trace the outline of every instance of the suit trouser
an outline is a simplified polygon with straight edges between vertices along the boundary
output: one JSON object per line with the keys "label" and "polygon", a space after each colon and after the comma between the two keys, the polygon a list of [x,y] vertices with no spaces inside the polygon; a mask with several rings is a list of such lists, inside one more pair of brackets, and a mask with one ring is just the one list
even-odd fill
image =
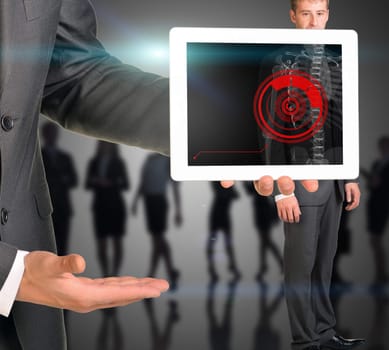
{"label": "suit trouser", "polygon": [[342,206],[342,202],[337,194],[335,186],[332,186],[327,200],[322,206],[301,206],[301,213],[300,222],[295,224],[285,223],[284,227],[285,233],[284,258],[285,280],[285,294],[292,335],[292,349],[299,350],[311,345],[319,345],[327,341],[335,334],[334,327],[336,323],[334,312],[330,298],[330,285],[334,258],[336,253],[339,224]]}
{"label": "suit trouser", "polygon": [[[0,346],[1,350],[16,350],[20,349],[27,350],[66,350],[66,340],[62,310],[28,303],[15,302],[11,314],[8,319],[2,318],[0,323],[3,327],[0,328]],[[7,331],[7,335],[2,333]]]}

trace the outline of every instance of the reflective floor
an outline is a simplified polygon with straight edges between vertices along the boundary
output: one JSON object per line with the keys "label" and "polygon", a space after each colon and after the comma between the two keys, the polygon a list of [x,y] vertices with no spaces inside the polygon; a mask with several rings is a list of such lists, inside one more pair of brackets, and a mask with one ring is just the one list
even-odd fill
{"label": "reflective floor", "polygon": [[[256,284],[228,282],[211,285],[185,285],[175,294],[167,294],[157,300],[143,302],[122,309],[101,311],[87,315],[68,314],[70,349],[161,349],[186,349],[233,350],[250,349],[273,350],[289,348],[290,335],[285,303],[280,284],[261,282]],[[387,334],[389,327],[389,293],[388,288],[370,293],[365,286],[355,285],[346,289],[339,286],[334,294],[334,305],[336,309],[338,321],[337,331],[345,337],[365,337],[368,342],[359,349],[389,349],[389,338]]]}

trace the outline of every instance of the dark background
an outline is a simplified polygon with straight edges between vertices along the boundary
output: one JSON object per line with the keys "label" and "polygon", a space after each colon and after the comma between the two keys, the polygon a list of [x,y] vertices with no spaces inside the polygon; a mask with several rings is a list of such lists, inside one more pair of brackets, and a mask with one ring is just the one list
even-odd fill
{"label": "dark background", "polygon": [[[273,259],[269,258],[270,270],[266,277],[268,288],[267,295],[254,281],[258,263],[257,243],[258,239],[253,223],[251,201],[239,183],[236,187],[241,196],[232,206],[233,235],[238,264],[244,275],[235,290],[229,293],[224,249],[221,239],[217,243],[217,263],[221,278],[215,293],[215,304],[209,304],[208,281],[205,257],[205,244],[208,232],[208,217],[211,200],[210,185],[204,182],[181,183],[184,222],[182,227],[176,229],[171,222],[168,235],[174,258],[181,271],[180,285],[177,292],[166,294],[154,303],[156,321],[162,334],[165,326],[173,326],[169,345],[163,346],[162,338],[158,343],[160,349],[287,349],[290,339],[289,328],[284,299],[272,313],[264,305],[265,296],[272,300],[276,297],[282,278]],[[239,1],[224,0],[168,1],[93,0],[98,20],[98,35],[109,51],[126,62],[168,77],[168,32],[172,26],[201,26],[287,28],[292,27],[288,16],[289,2],[285,0]],[[376,141],[382,134],[389,134],[387,106],[388,95],[387,84],[389,76],[388,60],[389,46],[386,27],[387,17],[385,2],[345,0],[332,0],[328,28],[355,29],[359,35],[359,55],[360,158],[362,167],[369,168],[377,154]],[[385,333],[389,327],[388,306],[366,292],[372,280],[373,265],[366,227],[366,183],[361,179],[362,199],[361,206],[349,217],[352,236],[351,252],[340,260],[340,271],[345,278],[353,283],[354,288],[341,298],[338,305],[338,327],[343,335],[368,337],[371,345],[377,337],[381,339],[382,349],[389,349]],[[102,342],[111,326],[124,338],[123,349],[153,349],[151,336],[156,324],[148,317],[143,302],[117,310],[116,316],[117,326],[104,320],[103,313],[99,311],[84,315],[69,313],[69,349],[119,349],[118,345],[106,345]],[[90,211],[91,196],[83,187],[87,163],[94,151],[96,141],[64,131],[61,138],[61,146],[73,155],[80,178],[80,185],[72,194],[75,211],[72,223],[71,251],[83,254],[87,260],[87,275],[101,276],[96,258],[96,249]],[[146,274],[150,250],[150,243],[145,226],[142,209],[136,217],[128,217],[125,245],[125,260],[121,273],[142,276]],[[133,148],[121,146],[121,153],[126,162],[133,187],[125,194],[129,209],[138,183],[140,168],[147,152]],[[223,335],[229,339],[229,347],[212,347],[212,329],[210,325],[210,305],[214,306],[218,319],[222,320],[224,310],[231,311],[227,316],[231,330]],[[178,305],[179,322],[169,323],[168,311],[172,301]],[[272,237],[281,248],[283,241],[282,227],[279,223],[274,229]],[[389,252],[387,228],[384,244]],[[162,267],[158,273],[160,277],[167,277]]]}

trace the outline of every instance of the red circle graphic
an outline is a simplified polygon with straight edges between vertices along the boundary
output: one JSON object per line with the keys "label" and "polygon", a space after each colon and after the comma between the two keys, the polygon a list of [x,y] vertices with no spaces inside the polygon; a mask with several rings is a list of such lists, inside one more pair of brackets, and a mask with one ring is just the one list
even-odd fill
{"label": "red circle graphic", "polygon": [[309,74],[303,71],[287,69],[288,70],[281,70],[269,76],[259,85],[254,98],[254,115],[258,125],[265,135],[280,142],[287,143],[298,143],[308,140],[322,128],[325,122],[328,111],[328,101],[326,93],[320,82]]}

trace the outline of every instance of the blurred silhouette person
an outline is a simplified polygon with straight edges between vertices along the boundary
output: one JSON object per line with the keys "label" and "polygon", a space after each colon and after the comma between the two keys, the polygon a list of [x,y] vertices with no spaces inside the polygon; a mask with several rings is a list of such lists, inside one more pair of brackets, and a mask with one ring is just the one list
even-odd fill
{"label": "blurred silhouette person", "polygon": [[367,178],[367,185],[369,192],[367,203],[367,226],[370,237],[370,242],[373,252],[375,267],[375,276],[374,285],[379,286],[389,282],[389,277],[387,269],[387,263],[384,246],[383,238],[389,214],[389,185],[388,181],[389,177],[389,136],[383,136],[378,141],[378,145],[380,157],[374,161],[370,171],[361,169],[361,173]]}
{"label": "blurred silhouette person", "polygon": [[268,251],[272,253],[281,271],[283,267],[283,259],[280,250],[272,239],[271,234],[272,227],[279,222],[276,207],[273,200],[267,197],[260,196],[256,195],[256,192],[250,182],[245,182],[244,186],[248,194],[252,197],[253,211],[255,226],[257,230],[259,238],[259,258],[260,260],[258,272],[256,276],[256,280],[261,280],[264,274],[268,271],[267,254]]}
{"label": "blurred silhouette person", "polygon": [[179,276],[179,271],[174,265],[170,246],[166,238],[165,233],[167,228],[169,203],[168,205],[167,191],[168,185],[171,184],[175,209],[175,223],[178,227],[182,223],[181,202],[179,188],[179,184],[170,178],[170,158],[157,153],[152,153],[147,156],[142,168],[139,186],[133,204],[132,211],[135,216],[137,212],[137,204],[140,198],[143,197],[147,227],[152,239],[152,252],[150,262],[148,276],[155,276],[160,258],[164,260],[169,278],[170,290],[176,290]]}
{"label": "blurred silhouette person", "polygon": [[169,300],[169,308],[166,316],[163,331],[159,326],[154,307],[154,302],[150,299],[146,299],[148,300],[144,300],[144,304],[146,311],[147,316],[150,324],[151,334],[152,350],[168,350],[171,344],[173,325],[179,321],[180,317],[179,317],[177,301],[173,300]]}
{"label": "blurred silhouette person", "polygon": [[233,200],[237,199],[239,196],[234,186],[228,189],[222,188],[218,182],[210,182],[211,187],[214,195],[209,217],[209,232],[206,249],[208,265],[208,270],[211,281],[218,281],[218,275],[215,266],[215,258],[214,247],[217,240],[217,236],[220,231],[224,237],[224,243],[228,261],[228,269],[233,275],[233,279],[240,280],[241,274],[237,267],[232,236],[231,225],[230,208]]}
{"label": "blurred silhouette person", "polygon": [[121,350],[125,349],[124,344],[123,332],[121,328],[120,323],[117,316],[117,309],[115,308],[101,309],[103,317],[102,321],[97,338],[96,350]]}
{"label": "blurred silhouette person", "polygon": [[281,350],[281,336],[277,330],[272,325],[271,321],[273,316],[277,310],[283,297],[282,287],[277,290],[273,299],[269,300],[271,295],[268,284],[260,280],[259,286],[260,290],[258,307],[258,321],[254,331],[254,341],[253,350]]}
{"label": "blurred silhouette person", "polygon": [[351,230],[349,226],[351,212],[344,209],[348,204],[344,201],[339,227],[337,252],[336,253],[333,264],[332,282],[332,287],[337,288],[347,288],[351,286],[351,283],[343,278],[339,270],[339,262],[342,256],[350,254],[351,248]]}
{"label": "blurred silhouette person", "polygon": [[[122,263],[123,255],[122,239],[125,232],[126,213],[125,204],[122,196],[122,192],[129,189],[130,186],[125,164],[119,154],[119,149],[117,144],[102,141],[98,141],[95,155],[90,161],[88,165],[86,179],[86,189],[93,191],[93,202],[92,206],[94,227],[97,241],[98,258],[104,276],[109,276],[118,275]],[[109,242],[111,238],[113,249],[112,259],[109,258]]]}
{"label": "blurred silhouette person", "polygon": [[70,228],[70,221],[73,214],[73,210],[70,198],[70,190],[77,186],[78,178],[73,164],[72,157],[58,147],[59,131],[59,127],[55,124],[51,122],[45,122],[41,129],[41,136],[43,141],[42,156],[47,180],[53,207],[53,212],[52,217],[57,247],[58,255],[66,255],[68,252],[68,247]]}
{"label": "blurred silhouette person", "polygon": [[209,332],[210,350],[227,350],[231,349],[232,323],[232,313],[235,294],[238,280],[232,280],[228,285],[227,295],[224,304],[222,318],[219,320],[216,314],[215,290],[217,285],[216,281],[211,281],[209,285],[206,306],[206,310],[209,327]]}

